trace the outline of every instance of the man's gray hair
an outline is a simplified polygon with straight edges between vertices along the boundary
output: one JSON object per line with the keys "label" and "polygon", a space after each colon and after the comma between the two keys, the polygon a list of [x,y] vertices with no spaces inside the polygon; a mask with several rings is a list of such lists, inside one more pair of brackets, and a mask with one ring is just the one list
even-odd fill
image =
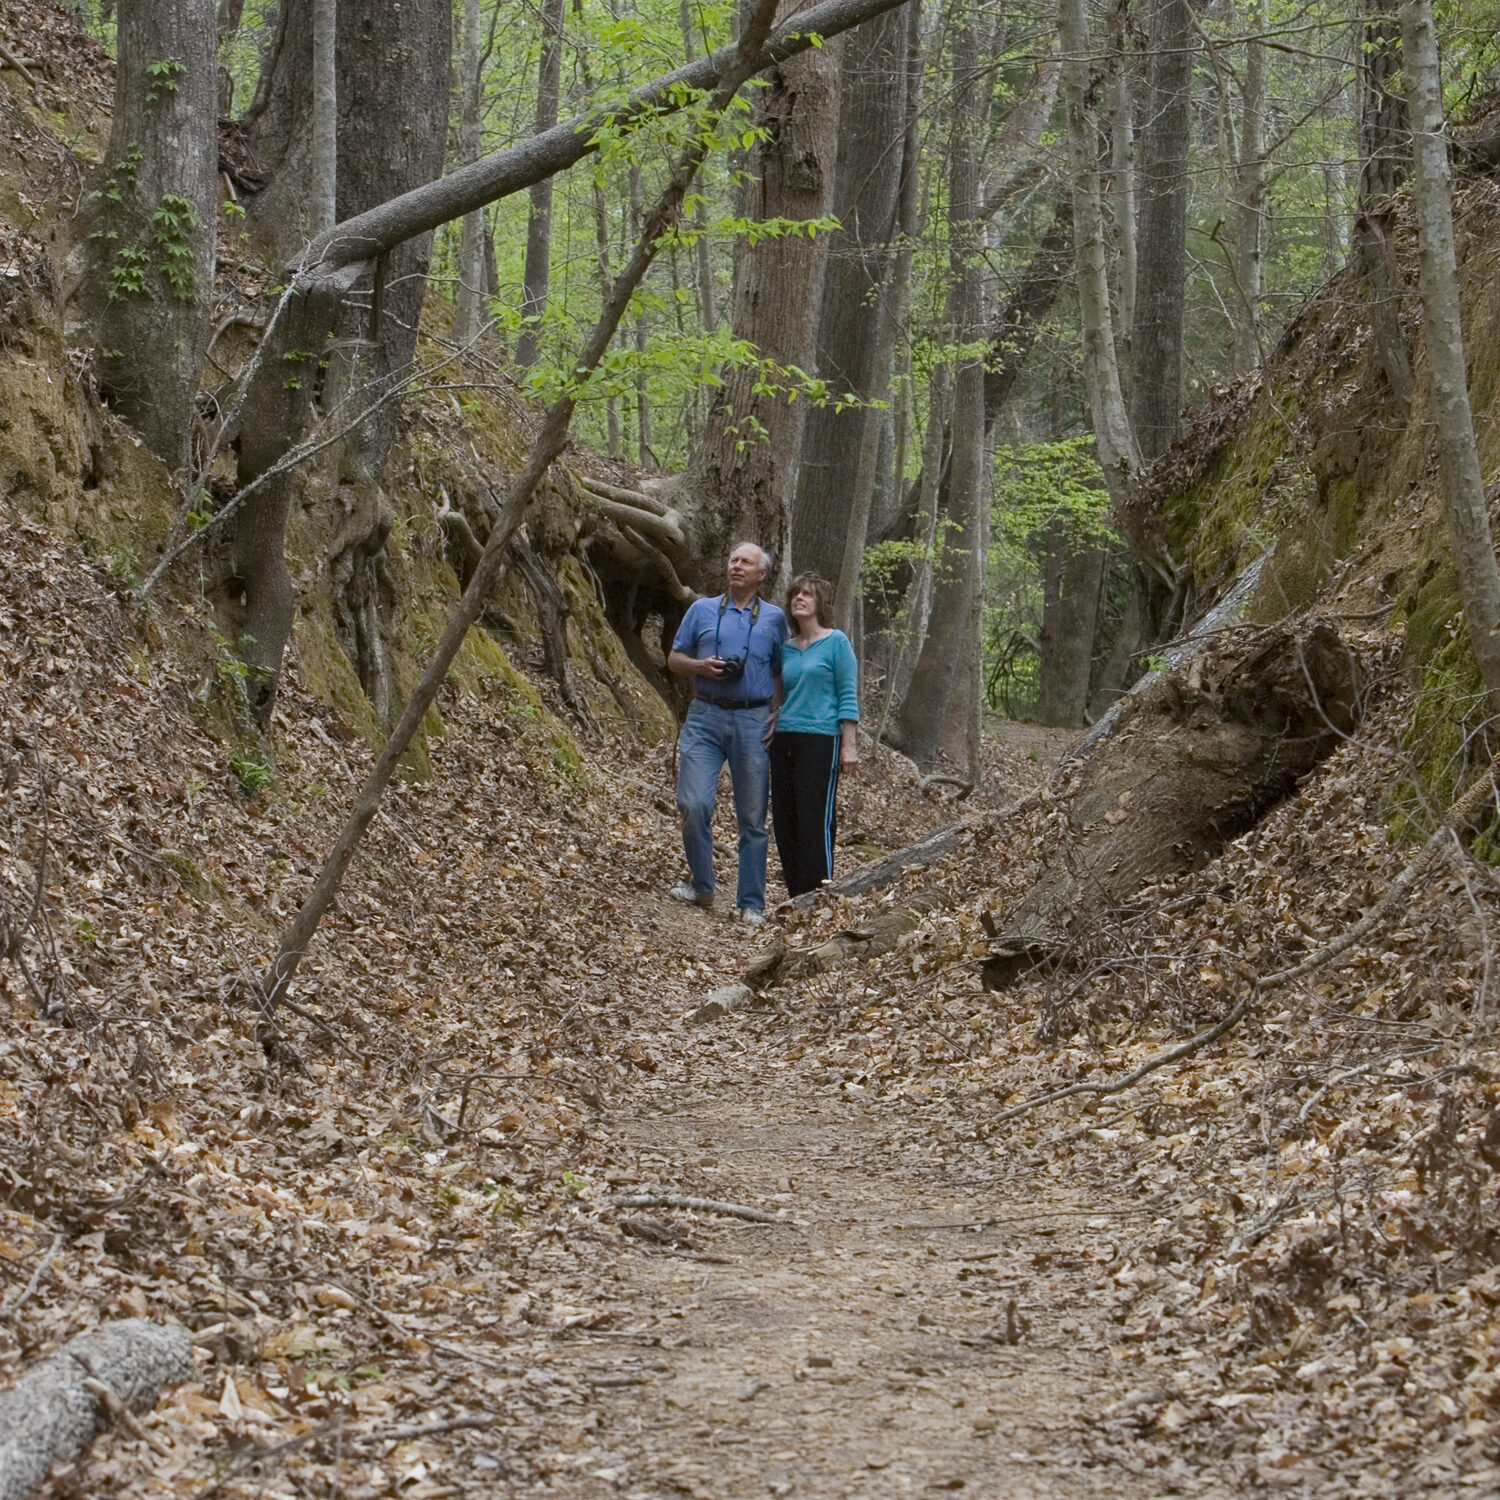
{"label": "man's gray hair", "polygon": [[730,556],[744,547],[753,547],[760,554],[761,562],[761,574],[762,580],[770,575],[773,569],[774,560],[771,553],[754,541],[746,540],[735,543],[730,550]]}

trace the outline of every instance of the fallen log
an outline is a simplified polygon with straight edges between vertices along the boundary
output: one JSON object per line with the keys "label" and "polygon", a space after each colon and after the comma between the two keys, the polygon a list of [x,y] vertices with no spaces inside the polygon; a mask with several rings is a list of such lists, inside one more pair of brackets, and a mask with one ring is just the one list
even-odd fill
{"label": "fallen log", "polygon": [[[165,1385],[190,1378],[195,1371],[189,1334],[183,1328],[134,1319],[105,1324],[77,1337],[27,1370],[10,1389],[0,1394],[0,1500],[25,1500],[43,1481],[54,1463],[79,1457],[110,1424],[115,1406],[141,1413],[154,1405]],[[89,1388],[96,1385],[106,1389],[109,1396]]]}
{"label": "fallen log", "polygon": [[1199,867],[1258,822],[1355,728],[1361,716],[1367,673],[1355,653],[1328,621],[1302,627],[1236,628],[1171,672],[1155,674],[1147,686],[1124,700],[1110,736],[1096,741],[1086,758],[1076,762],[1049,831],[1053,842],[1042,877],[998,931],[982,970],[985,986],[998,990],[1059,954],[1096,916],[1118,906],[1149,881]]}

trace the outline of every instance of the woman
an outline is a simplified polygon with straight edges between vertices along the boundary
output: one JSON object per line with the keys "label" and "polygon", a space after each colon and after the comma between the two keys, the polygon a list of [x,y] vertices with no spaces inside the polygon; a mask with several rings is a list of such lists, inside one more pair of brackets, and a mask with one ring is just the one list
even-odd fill
{"label": "woman", "polygon": [[787,891],[794,897],[819,888],[832,874],[836,811],[836,789],[840,770],[853,775],[857,769],[858,668],[849,637],[831,626],[832,588],[825,578],[805,572],[792,580],[788,595],[789,636],[782,653],[783,699],[770,747],[771,802],[775,837]]}

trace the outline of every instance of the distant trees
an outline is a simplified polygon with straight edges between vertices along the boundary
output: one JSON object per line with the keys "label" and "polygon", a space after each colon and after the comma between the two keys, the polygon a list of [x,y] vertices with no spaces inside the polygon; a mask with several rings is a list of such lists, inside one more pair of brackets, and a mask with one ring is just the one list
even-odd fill
{"label": "distant trees", "polygon": [[[1351,245],[1393,413],[1408,411],[1414,383],[1394,236],[1411,150],[1395,0],[1361,0],[1353,48],[1347,12],[1319,2],[1290,24],[1264,0],[1023,0],[997,14],[965,0],[827,0],[782,6],[746,106],[721,128],[722,165],[706,170],[633,299],[577,426],[585,442],[639,456],[650,478],[612,481],[586,545],[624,628],[671,618],[687,591],[716,577],[722,546],[744,534],[836,581],[840,618],[862,635],[868,679],[890,698],[889,731],[925,765],[946,754],[971,763],[981,700],[1075,725],[1121,685],[1192,600],[1191,560],[1167,555],[1139,502],[1142,474],[1176,437],[1183,407],[1221,381],[1254,375],[1286,315]],[[257,711],[268,713],[296,603],[282,552],[308,435],[349,424],[321,473],[341,640],[382,720],[400,709],[386,663],[388,506],[382,482],[430,293],[451,305],[455,341],[541,395],[567,386],[581,330],[595,320],[681,138],[681,118],[723,67],[731,16],[676,0],[548,0],[523,17],[486,0],[412,0],[387,8],[298,0],[261,8],[229,0],[129,1],[118,10],[119,96],[77,289],[110,399],[185,476],[199,451],[233,454],[235,503],[213,563],[225,624],[251,667]],[[214,429],[195,412],[210,330],[218,102],[245,106],[225,139],[248,252],[292,278],[260,347],[214,395]],[[1048,466],[1061,453],[1093,469],[1048,513],[1007,509],[1046,490]],[[1102,485],[1112,498],[1113,532],[1073,511]]]}

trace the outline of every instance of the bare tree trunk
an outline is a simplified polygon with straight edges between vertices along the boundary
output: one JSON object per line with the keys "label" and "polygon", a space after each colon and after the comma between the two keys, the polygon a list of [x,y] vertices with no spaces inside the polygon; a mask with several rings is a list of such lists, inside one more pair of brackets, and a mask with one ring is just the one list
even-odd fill
{"label": "bare tree trunk", "polygon": [[[725,546],[740,537],[754,539],[774,554],[781,577],[786,577],[794,498],[807,411],[806,401],[755,393],[759,375],[754,370],[728,370],[711,408],[683,488],[700,497],[702,518],[715,531],[698,544],[706,583]],[[744,212],[749,218],[802,220],[826,217],[831,209],[838,136],[840,46],[823,46],[778,67],[755,96],[753,119],[766,135],[752,147]],[[770,236],[742,247],[736,263],[731,320],[735,336],[753,342],[762,356],[784,366],[813,369],[828,236]]]}
{"label": "bare tree trunk", "polygon": [[81,304],[95,337],[100,387],[117,410],[176,472],[187,472],[200,371],[212,317],[217,211],[217,92],[215,66],[216,18],[212,0],[122,0],[119,9],[113,119],[105,166],[100,169],[90,211],[91,233],[82,242]]}
{"label": "bare tree trunk", "polygon": [[[647,355],[649,347],[649,322],[644,308],[638,308],[632,331],[637,358],[635,375],[637,431],[637,462],[642,469],[649,470],[656,467],[652,441],[652,413]],[[630,232],[633,238],[639,236],[643,211],[641,171],[638,164],[632,162],[629,171],[629,188]]]}
{"label": "bare tree trunk", "polygon": [[1111,225],[1115,254],[1115,329],[1124,346],[1118,349],[1118,360],[1127,376],[1130,369],[1129,340],[1135,317],[1138,273],[1135,114],[1135,74],[1128,49],[1129,0],[1117,0],[1114,13],[1115,55],[1110,92],[1110,195]]}
{"label": "bare tree trunk", "polygon": [[312,67],[313,81],[311,163],[309,198],[308,229],[313,236],[325,233],[337,220],[338,103],[337,60],[338,0],[312,0]]}
{"label": "bare tree trunk", "polygon": [[[896,10],[854,33],[845,43],[840,81],[838,152],[832,211],[842,227],[829,237],[828,258],[817,336],[817,374],[838,393],[850,392],[865,400],[884,400],[888,397],[894,339],[881,337],[893,309],[886,293],[893,261],[901,180],[900,166],[907,123],[905,100],[909,22]],[[834,581],[839,578],[857,486],[860,453],[866,442],[866,414],[857,405],[840,410],[830,403],[808,412],[794,512],[793,549],[796,570],[811,569]]]}
{"label": "bare tree trunk", "polygon": [[[696,237],[692,249],[694,284],[700,329],[705,333],[711,333],[718,327],[711,244],[707,231],[708,225],[707,201],[704,190],[700,187],[698,201],[693,205],[692,222]],[[683,41],[685,61],[693,62],[700,54],[691,0],[679,0],[679,18]],[[909,0],[914,7],[918,0]]]}
{"label": "bare tree trunk", "polygon": [[[928,634],[912,684],[902,704],[899,723],[903,749],[920,766],[932,765],[941,744],[962,745],[968,779],[975,785],[981,772],[978,732],[983,700],[981,632],[987,562],[987,485],[985,481],[984,358],[969,352],[957,362],[954,375],[954,406],[951,427],[947,515],[952,524],[943,541],[944,572],[936,584]],[[971,349],[984,338],[983,267],[980,255],[981,203],[978,149],[989,76],[979,70],[971,23],[965,15],[955,26],[953,116],[950,144],[950,284],[947,334],[956,347]]]}
{"label": "bare tree trunk", "polygon": [[1060,517],[1048,528],[1043,573],[1043,613],[1040,637],[1041,661],[1036,721],[1044,726],[1081,727],[1086,719],[1101,580],[1108,558],[1107,549],[1076,536]]}
{"label": "bare tree trunk", "polygon": [[[536,363],[539,350],[539,326],[546,309],[550,275],[552,179],[549,175],[532,186],[521,305],[522,329],[517,342],[516,363],[526,369]],[[539,136],[556,125],[559,112],[564,0],[544,0],[542,11],[543,43],[538,79],[535,133]]]}
{"label": "bare tree trunk", "polygon": [[1394,195],[1404,180],[1411,148],[1407,101],[1392,87],[1401,72],[1401,42],[1394,0],[1363,0],[1363,42],[1360,52],[1360,173],[1353,245],[1370,288],[1372,325],[1377,356],[1393,397],[1402,410],[1409,408],[1412,394],[1411,364],[1400,322],[1401,281],[1392,240],[1395,215]]}
{"label": "bare tree trunk", "polygon": [[1133,497],[1141,462],[1134,431],[1124,403],[1110,304],[1098,164],[1097,130],[1089,99],[1090,40],[1084,0],[1060,0],[1058,18],[1063,60],[1062,89],[1067,113],[1069,158],[1072,181],[1075,258],[1083,336],[1083,364],[1099,461],[1117,513],[1124,511]]}
{"label": "bare tree trunk", "polygon": [[[453,340],[465,348],[477,339],[484,319],[484,295],[486,226],[483,209],[475,209],[462,218]],[[461,112],[459,152],[463,164],[478,160],[482,152],[482,107],[481,0],[464,0],[462,44],[460,60],[460,100]]]}
{"label": "bare tree trunk", "polygon": [[1144,457],[1151,460],[1166,450],[1177,436],[1182,400],[1182,359],[1185,310],[1188,173],[1194,40],[1190,0],[1151,0],[1148,22],[1150,55],[1147,108],[1140,140],[1140,189],[1139,270],[1135,321],[1131,337],[1132,362],[1131,415],[1135,438]]}
{"label": "bare tree trunk", "polygon": [[[1262,350],[1259,330],[1260,302],[1263,286],[1263,255],[1267,181],[1264,136],[1266,97],[1266,47],[1255,39],[1246,42],[1246,51],[1238,159],[1236,166],[1235,281],[1242,312],[1233,325],[1232,362],[1235,375],[1246,375],[1262,362]],[[1269,0],[1251,0],[1246,18],[1250,32],[1264,32],[1269,26]]]}
{"label": "bare tree trunk", "polygon": [[1428,398],[1433,418],[1451,549],[1460,584],[1468,633],[1493,712],[1500,712],[1500,580],[1467,386],[1456,253],[1453,232],[1451,186],[1437,38],[1430,0],[1403,0],[1400,13],[1403,48],[1403,71],[1412,129],[1414,191],[1421,256],[1420,278],[1428,372]]}

